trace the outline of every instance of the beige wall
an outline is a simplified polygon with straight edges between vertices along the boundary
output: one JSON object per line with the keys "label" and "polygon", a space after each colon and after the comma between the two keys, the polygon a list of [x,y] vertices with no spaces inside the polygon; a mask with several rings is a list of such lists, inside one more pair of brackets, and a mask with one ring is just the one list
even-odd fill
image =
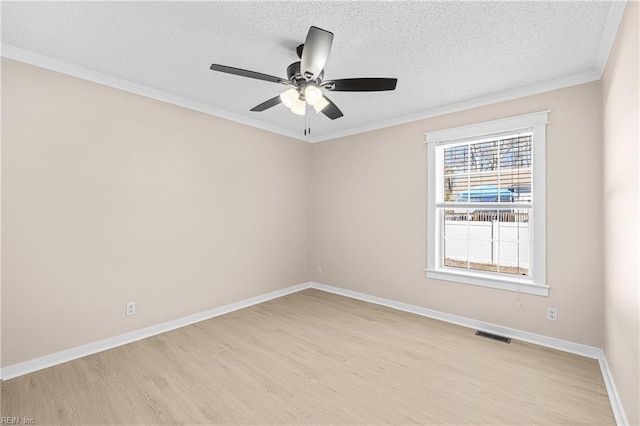
{"label": "beige wall", "polygon": [[[2,366],[2,299],[2,240],[3,242],[2,233],[2,196],[2,175],[1,171],[2,157],[2,146],[1,129],[3,128],[2,123],[2,103],[0,97],[0,369]],[[2,71],[0,66],[0,94],[3,92],[2,87],[1,71]],[[1,406],[0,408],[0,416],[1,414]],[[1,386],[0,388],[0,394],[1,392]],[[1,394],[0,396],[0,402],[1,400]]]}
{"label": "beige wall", "polygon": [[[639,176],[638,121],[638,2],[632,2],[627,10],[602,82],[596,82],[491,105],[313,145],[2,58],[2,312],[2,365],[6,366],[311,280],[591,346],[604,346],[630,422],[638,424],[638,357]],[[425,132],[549,109],[553,111],[547,131],[547,281],[551,288],[549,297],[521,295],[519,308],[513,292],[426,279],[426,161]],[[545,320],[547,306],[558,307],[559,322]],[[124,317],[125,302],[137,301],[137,315]]]}
{"label": "beige wall", "polygon": [[[2,364],[6,366],[308,281],[310,155],[310,144],[14,61],[2,59]],[[125,303],[135,300],[138,314],[125,318]]]}
{"label": "beige wall", "polygon": [[[330,141],[314,144],[312,156],[312,248],[310,272],[313,281],[544,335],[593,346],[602,345],[602,189],[600,82],[581,85]],[[547,222],[547,282],[551,287],[549,297],[521,295],[521,307],[516,306],[517,293],[425,278],[427,240],[426,183],[426,147],[423,142],[425,132],[540,111],[552,110],[547,131]],[[558,323],[546,320],[546,307],[558,307]],[[316,274],[316,265],[322,265],[322,274]]]}
{"label": "beige wall", "polygon": [[640,278],[638,269],[640,264],[640,158],[639,117],[640,113],[639,52],[639,2],[628,2],[602,81],[604,189],[604,242],[605,246],[604,269],[604,311],[605,333],[604,350],[629,422],[636,425],[640,424]]}

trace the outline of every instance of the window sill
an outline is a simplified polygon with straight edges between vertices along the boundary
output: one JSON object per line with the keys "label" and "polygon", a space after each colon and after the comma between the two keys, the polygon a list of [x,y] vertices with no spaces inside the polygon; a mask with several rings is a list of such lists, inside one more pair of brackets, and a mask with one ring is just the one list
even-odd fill
{"label": "window sill", "polygon": [[430,278],[486,287],[511,291],[530,294],[544,296],[548,296],[549,287],[545,285],[535,284],[531,279],[518,277],[511,278],[499,276],[489,276],[480,273],[455,271],[443,268],[438,270],[425,269],[426,277]]}

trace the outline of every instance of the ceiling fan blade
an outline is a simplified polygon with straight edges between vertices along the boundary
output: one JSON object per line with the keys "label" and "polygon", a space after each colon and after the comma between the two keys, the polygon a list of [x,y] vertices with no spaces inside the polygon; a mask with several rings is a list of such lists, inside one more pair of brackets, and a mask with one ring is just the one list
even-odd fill
{"label": "ceiling fan blade", "polygon": [[212,64],[210,67],[211,70],[222,72],[239,76],[251,78],[271,82],[285,84],[291,84],[288,80],[281,78],[257,72],[233,67],[222,65],[216,64]]}
{"label": "ceiling fan blade", "polygon": [[322,109],[322,113],[332,120],[334,120],[343,116],[342,112],[328,97],[324,96],[324,97],[329,104]]}
{"label": "ceiling fan blade", "polygon": [[397,82],[397,78],[351,78],[349,79],[342,79],[326,81],[322,83],[322,87],[328,90],[333,91],[369,92],[370,91],[384,91],[395,90]]}
{"label": "ceiling fan blade", "polygon": [[313,26],[311,26],[307,35],[302,52],[301,61],[301,72],[303,77],[308,81],[315,80],[319,75],[323,69],[330,53],[333,39],[333,33]]}
{"label": "ceiling fan blade", "polygon": [[260,112],[270,108],[277,105],[281,103],[281,100],[280,95],[278,95],[252,108],[250,111]]}

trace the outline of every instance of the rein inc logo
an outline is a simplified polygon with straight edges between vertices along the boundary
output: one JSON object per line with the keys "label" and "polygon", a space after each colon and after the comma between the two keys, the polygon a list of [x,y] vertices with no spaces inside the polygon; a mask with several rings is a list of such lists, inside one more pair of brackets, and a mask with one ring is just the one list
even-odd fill
{"label": "rein inc logo", "polygon": [[35,425],[36,423],[34,419],[33,418],[25,417],[20,417],[14,416],[10,417],[6,416],[2,416],[1,418],[0,416],[0,425]]}

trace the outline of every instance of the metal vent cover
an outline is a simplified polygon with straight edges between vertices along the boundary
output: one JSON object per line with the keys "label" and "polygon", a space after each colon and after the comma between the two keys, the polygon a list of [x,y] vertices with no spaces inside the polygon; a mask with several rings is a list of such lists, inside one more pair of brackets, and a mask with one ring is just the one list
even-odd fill
{"label": "metal vent cover", "polygon": [[493,334],[477,330],[475,334],[475,335],[495,340],[503,342],[508,344],[511,342],[511,338],[506,337]]}

